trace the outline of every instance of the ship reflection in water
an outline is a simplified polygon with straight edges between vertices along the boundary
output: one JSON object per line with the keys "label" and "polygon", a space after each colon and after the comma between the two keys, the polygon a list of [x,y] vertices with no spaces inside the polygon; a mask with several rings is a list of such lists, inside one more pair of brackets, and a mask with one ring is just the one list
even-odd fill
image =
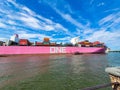
{"label": "ship reflection in water", "polygon": [[[32,83],[33,87],[37,90],[76,90],[82,88],[84,88],[88,86],[95,85],[103,83],[107,83],[109,82],[109,78],[107,74],[104,71],[108,63],[107,64],[106,55],[104,54],[93,54],[73,55],[68,54],[64,55],[19,55],[3,57],[0,57],[0,87],[4,90],[6,86],[8,86],[17,87],[17,84],[15,83],[19,83],[23,81],[28,83]],[[28,85],[26,84],[20,87],[19,85],[19,88],[25,88],[25,87],[30,90],[33,90],[25,85]],[[32,81],[34,81],[35,85],[35,88]],[[46,87],[46,85],[48,85],[47,88],[49,89],[45,89]],[[31,80],[30,81],[30,82],[27,81]],[[37,83],[37,87],[36,85]],[[54,88],[53,86],[54,84]]]}

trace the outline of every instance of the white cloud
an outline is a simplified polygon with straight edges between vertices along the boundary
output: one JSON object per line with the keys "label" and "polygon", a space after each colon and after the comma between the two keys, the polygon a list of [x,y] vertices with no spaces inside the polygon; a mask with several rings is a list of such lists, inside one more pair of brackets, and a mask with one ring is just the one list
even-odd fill
{"label": "white cloud", "polygon": [[21,17],[18,19],[20,20],[26,25],[27,25],[32,28],[36,29],[40,29],[48,31],[59,30],[60,29],[67,32],[68,30],[62,26],[62,25],[58,23],[54,23],[54,22],[48,19],[34,13],[35,12],[31,13],[33,12],[27,8],[27,11],[33,15],[26,14],[24,13],[20,13]]}
{"label": "white cloud", "polygon": [[[89,37],[86,37],[86,39],[91,41],[101,41],[101,42],[104,42],[105,44],[108,45],[108,47],[110,46],[110,49],[112,47],[113,48],[113,46],[114,46],[115,49],[116,44],[118,46],[119,45],[120,46],[118,42],[120,38],[120,34],[119,33],[120,33],[120,31],[114,31],[115,32],[105,31],[105,30],[100,30],[100,31],[97,31],[93,33],[93,34],[90,36]],[[111,46],[112,44],[113,46]],[[114,44],[114,45],[113,45]]]}
{"label": "white cloud", "polygon": [[[88,23],[85,25],[84,25],[79,21],[78,20],[73,18],[71,14],[72,13],[76,13],[74,12],[73,12],[69,4],[64,1],[63,0],[59,2],[55,0],[51,1],[47,0],[48,1],[44,1],[40,0],[40,3],[43,2],[47,3],[54,11],[55,9],[55,13],[56,12],[64,19],[68,22],[69,22],[77,27],[77,28],[85,30],[85,29],[89,27],[89,21],[85,19],[83,19],[82,17],[80,18],[86,22]],[[61,8],[63,9],[65,10],[61,10],[58,6],[60,5]],[[64,5],[61,7],[60,3],[61,3]],[[67,12],[69,13],[64,12],[66,11],[67,8]],[[65,8],[66,6],[66,9],[64,9]],[[54,5],[53,3],[54,1]],[[80,17],[80,16],[79,15],[79,17]]]}
{"label": "white cloud", "polygon": [[8,20],[7,23],[11,25],[16,25],[16,22],[12,20]]}
{"label": "white cloud", "polygon": [[120,10],[120,8],[113,8],[115,9],[110,9],[103,12],[115,12]]}
{"label": "white cloud", "polygon": [[99,7],[105,5],[105,3],[103,2],[99,3],[97,6]]}
{"label": "white cloud", "polygon": [[104,18],[99,21],[99,25],[102,25],[112,20],[113,22],[114,14],[111,14],[109,15],[108,16]]}
{"label": "white cloud", "polygon": [[28,33],[24,30],[24,31],[20,29],[17,29],[19,30],[15,32],[19,34],[20,34],[20,35]]}
{"label": "white cloud", "polygon": [[62,17],[76,26],[80,28],[84,28],[84,26],[79,22],[72,18],[71,15],[67,14],[64,14],[60,12],[59,13]]}
{"label": "white cloud", "polygon": [[23,5],[22,10],[25,10],[23,11],[27,13],[25,14],[34,15],[34,13],[28,8],[24,6]]}
{"label": "white cloud", "polygon": [[5,41],[3,42],[7,41],[7,38],[0,38],[0,41]]}
{"label": "white cloud", "polygon": [[68,30],[61,25],[61,24],[53,22],[52,20],[48,19],[36,14],[28,8],[24,6],[22,9],[29,14],[23,13],[21,13],[22,16],[26,16],[24,17],[22,17],[25,24],[26,24],[32,27],[32,26],[37,29],[40,29],[48,31],[55,30],[60,30],[58,29],[68,32]]}
{"label": "white cloud", "polygon": [[77,28],[76,30],[76,34],[80,34],[79,35],[81,34],[81,30]]}
{"label": "white cloud", "polygon": [[77,28],[81,29],[85,29],[86,28],[88,24],[84,26],[84,25],[73,18],[72,17],[70,14],[65,14],[60,11],[56,8],[51,6],[60,16],[69,22],[76,26],[77,26]]}
{"label": "white cloud", "polygon": [[[63,11],[64,9],[64,12],[74,13],[74,12],[71,7],[68,3],[67,1],[63,0],[58,0],[60,1],[56,0],[39,0],[39,3],[46,3],[52,6],[58,8],[56,9],[61,9],[61,7]],[[62,8],[61,6],[62,4]]]}
{"label": "white cloud", "polygon": [[[2,2],[0,10],[0,15],[2,18],[0,20],[1,24],[0,22],[0,28],[5,28],[9,29],[9,35],[16,33],[20,34],[20,37],[23,38],[29,38],[29,39],[33,38],[37,38],[39,37],[39,34],[35,34],[33,35],[30,33],[28,35],[28,32],[32,32],[31,30],[33,30],[34,34],[35,32],[37,33],[37,30],[42,31],[40,30],[49,31],[53,31],[57,33],[61,32],[61,31],[66,33],[66,35],[70,33],[69,32],[68,29],[63,26],[59,23],[54,22],[51,20],[35,13],[35,12],[31,10],[25,6],[22,5],[15,2],[15,0],[7,0],[3,2]],[[4,30],[2,34],[1,32],[1,35],[6,33]],[[42,35],[42,33],[40,36],[48,36],[46,35]],[[24,29],[24,33],[23,31]]]}
{"label": "white cloud", "polygon": [[113,13],[105,17],[99,21],[99,25],[101,26],[105,26],[107,28],[112,27],[118,25],[119,22],[120,24],[120,12],[116,12],[118,13]]}
{"label": "white cloud", "polygon": [[34,28],[39,29],[40,27],[39,22],[40,21],[35,18],[31,16],[26,16],[28,17],[21,17],[19,18],[23,23],[32,28]]}
{"label": "white cloud", "polygon": [[18,5],[15,1],[16,0],[7,0],[7,2],[6,2],[9,6],[10,4],[9,3],[13,4],[15,7],[18,7],[22,5]]}
{"label": "white cloud", "polygon": [[92,29],[87,29],[86,31],[85,29],[83,33],[86,34],[90,34],[94,32]]}
{"label": "white cloud", "polygon": [[58,42],[56,43],[61,43],[62,42],[63,43],[70,42],[71,38],[72,37],[66,36],[68,37],[60,38],[53,39],[51,40]]}
{"label": "white cloud", "polygon": [[84,31],[84,35],[85,33],[91,33],[91,35],[89,36],[85,35],[84,37],[86,38],[84,39],[87,39],[91,41],[99,41],[103,42],[110,48],[115,50],[116,49],[118,48],[115,48],[119,46],[120,48],[120,44],[118,42],[120,39],[120,33],[119,35],[120,31],[119,27],[120,29],[119,23],[120,25],[120,12],[117,12],[110,14],[107,16],[101,19],[98,23],[100,27],[99,29],[97,28],[92,28],[93,29],[92,32],[90,28],[90,32],[89,32],[89,28],[87,31]]}
{"label": "white cloud", "polygon": [[6,26],[6,25],[0,22],[0,28],[5,28]]}
{"label": "white cloud", "polygon": [[19,34],[19,38],[29,39],[34,38],[40,37],[42,35],[38,34],[30,34],[26,33],[24,34]]}
{"label": "white cloud", "polygon": [[68,29],[64,28],[61,24],[57,23],[56,22],[55,28],[60,28],[64,30],[64,32],[65,30],[67,34],[68,32],[69,34]]}

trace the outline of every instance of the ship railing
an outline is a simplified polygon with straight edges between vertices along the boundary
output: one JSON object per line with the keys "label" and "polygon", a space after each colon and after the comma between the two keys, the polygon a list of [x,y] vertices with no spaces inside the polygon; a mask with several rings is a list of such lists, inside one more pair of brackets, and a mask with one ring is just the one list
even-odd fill
{"label": "ship railing", "polygon": [[115,83],[110,83],[98,85],[90,87],[89,87],[82,89],[78,89],[81,90],[97,90],[105,88],[112,86],[114,87],[111,87],[111,90],[120,90],[118,88],[120,85],[120,83],[118,82],[113,82]]}

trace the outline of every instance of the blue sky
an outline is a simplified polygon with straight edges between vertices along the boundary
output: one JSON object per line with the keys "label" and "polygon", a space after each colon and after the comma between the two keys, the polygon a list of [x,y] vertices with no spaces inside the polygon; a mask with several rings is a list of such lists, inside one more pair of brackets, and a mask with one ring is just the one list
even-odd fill
{"label": "blue sky", "polygon": [[44,37],[49,37],[52,42],[58,42],[56,43],[65,42],[70,42],[70,39],[77,36],[80,36],[80,40],[88,40],[92,42],[93,41],[98,41],[104,42],[107,46],[113,50],[119,49],[120,51],[120,0],[0,0],[0,40],[2,40],[9,39],[12,35],[16,33],[19,34],[19,37],[28,39],[31,41],[42,41]]}

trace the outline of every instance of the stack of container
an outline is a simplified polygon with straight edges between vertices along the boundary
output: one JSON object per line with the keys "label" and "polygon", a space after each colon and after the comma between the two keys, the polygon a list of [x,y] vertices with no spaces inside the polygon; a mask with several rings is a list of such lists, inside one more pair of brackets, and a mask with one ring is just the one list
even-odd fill
{"label": "stack of container", "polygon": [[43,44],[46,46],[50,45],[50,39],[46,37],[45,37],[43,41]]}
{"label": "stack of container", "polygon": [[80,45],[78,46],[85,47],[104,47],[104,43],[102,43],[98,41],[92,42],[94,43],[87,41],[89,40],[87,40],[77,43]]}
{"label": "stack of container", "polygon": [[20,39],[19,41],[19,45],[22,46],[29,46],[30,44],[29,40],[25,39]]}
{"label": "stack of container", "polygon": [[98,41],[94,41],[96,42],[93,42],[93,46],[96,47],[103,47],[104,45],[105,44]]}
{"label": "stack of container", "polygon": [[44,44],[41,42],[35,42],[35,46],[42,46]]}
{"label": "stack of container", "polygon": [[50,43],[50,46],[56,46],[58,44],[54,43]]}
{"label": "stack of container", "polygon": [[87,40],[77,43],[81,45],[81,47],[93,47],[93,43],[92,43]]}

